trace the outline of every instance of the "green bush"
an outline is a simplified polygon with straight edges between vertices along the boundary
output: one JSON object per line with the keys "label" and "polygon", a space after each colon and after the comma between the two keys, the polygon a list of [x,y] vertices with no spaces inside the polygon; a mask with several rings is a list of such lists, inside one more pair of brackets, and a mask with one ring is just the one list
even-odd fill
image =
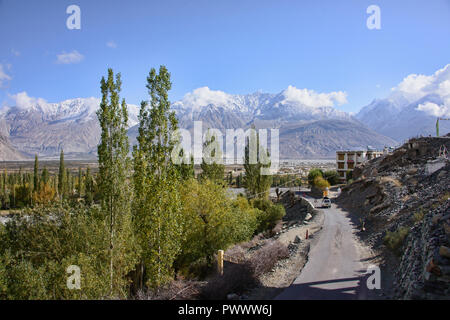
{"label": "green bush", "polygon": [[322,170],[320,169],[315,168],[310,170],[308,176],[308,183],[309,185],[313,185],[316,178],[317,177],[323,177],[324,174]]}
{"label": "green bush", "polygon": [[[14,216],[12,220],[3,227],[0,233],[0,299],[95,299],[110,298],[109,276],[109,239],[108,226],[96,208],[70,208],[62,206],[49,208],[36,208],[32,210],[28,210]],[[123,298],[127,296],[129,281],[127,275],[135,266],[138,249],[134,245],[135,241],[130,236],[131,223],[122,217],[120,222],[123,228],[116,233],[116,247],[114,261],[114,297]],[[81,273],[81,290],[68,290],[67,285],[68,275],[65,270],[71,265],[76,265],[80,267]]]}
{"label": "green bush", "polygon": [[313,185],[317,188],[322,189],[320,190],[325,190],[325,189],[330,187],[330,183],[322,177],[321,176],[317,176],[314,180]]}
{"label": "green bush", "polygon": [[387,232],[384,238],[384,244],[391,250],[398,255],[400,255],[404,240],[408,234],[409,232],[409,228],[407,227],[401,227],[396,230],[396,231],[392,232],[388,231]]}
{"label": "green bush", "polygon": [[338,172],[334,170],[328,170],[330,171],[326,171],[323,176],[330,184],[330,185],[334,185],[339,184],[340,180],[340,178]]}
{"label": "green bush", "polygon": [[211,266],[213,257],[219,249],[225,250],[231,245],[239,242],[248,240],[254,233],[257,226],[257,219],[259,211],[250,206],[247,199],[240,197],[233,201],[227,194],[225,189],[220,185],[210,180],[205,180],[201,182],[191,179],[185,182],[181,198],[182,202],[183,236],[181,251],[176,263],[178,269],[186,269],[191,264],[201,260],[206,260],[207,264]]}
{"label": "green bush", "polygon": [[258,222],[257,233],[262,232],[273,229],[279,220],[285,215],[285,211],[284,207],[280,204],[274,204],[270,201],[265,199],[256,199],[251,202],[255,208],[259,209]]}

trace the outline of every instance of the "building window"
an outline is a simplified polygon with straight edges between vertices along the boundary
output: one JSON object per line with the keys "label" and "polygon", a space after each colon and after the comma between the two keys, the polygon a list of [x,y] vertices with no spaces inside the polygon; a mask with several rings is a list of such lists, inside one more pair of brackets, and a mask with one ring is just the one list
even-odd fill
{"label": "building window", "polygon": [[338,154],[338,160],[344,160],[345,159],[345,155],[343,154]]}
{"label": "building window", "polygon": [[339,162],[338,165],[338,169],[344,169],[345,167],[344,168],[345,164],[343,162]]}

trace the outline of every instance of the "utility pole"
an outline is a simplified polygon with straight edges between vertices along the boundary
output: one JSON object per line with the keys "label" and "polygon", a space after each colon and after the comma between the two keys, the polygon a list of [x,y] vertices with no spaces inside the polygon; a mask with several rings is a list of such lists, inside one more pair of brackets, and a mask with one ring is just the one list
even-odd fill
{"label": "utility pole", "polygon": [[439,118],[438,116],[436,123],[436,136],[439,137],[439,121],[442,120],[450,120],[450,118]]}

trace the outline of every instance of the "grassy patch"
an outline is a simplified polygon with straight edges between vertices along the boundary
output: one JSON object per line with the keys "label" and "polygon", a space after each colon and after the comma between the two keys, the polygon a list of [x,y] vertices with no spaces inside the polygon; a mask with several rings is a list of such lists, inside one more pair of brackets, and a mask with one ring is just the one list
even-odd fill
{"label": "grassy patch", "polygon": [[413,222],[416,223],[422,221],[425,215],[425,213],[423,209],[420,209],[418,212],[414,213],[413,217],[412,218]]}
{"label": "grassy patch", "polygon": [[405,239],[409,232],[409,228],[407,227],[401,227],[396,230],[397,231],[392,232],[388,231],[387,232],[384,238],[384,244],[397,255],[401,255],[402,251],[402,247]]}

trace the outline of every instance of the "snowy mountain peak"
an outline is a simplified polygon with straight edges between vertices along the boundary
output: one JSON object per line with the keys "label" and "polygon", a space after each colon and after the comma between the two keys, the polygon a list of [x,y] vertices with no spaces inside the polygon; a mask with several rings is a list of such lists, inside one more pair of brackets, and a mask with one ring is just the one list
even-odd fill
{"label": "snowy mountain peak", "polygon": [[179,115],[188,115],[192,118],[194,114],[202,112],[206,109],[219,108],[226,112],[234,112],[246,119],[254,117],[259,117],[263,119],[281,119],[290,120],[287,118],[303,119],[308,120],[313,118],[318,119],[332,118],[347,119],[351,117],[346,113],[335,109],[334,106],[343,104],[347,102],[346,93],[341,91],[326,93],[318,93],[313,90],[305,89],[298,89],[293,86],[288,86],[288,88],[277,94],[264,93],[259,91],[251,94],[241,95],[228,94],[222,91],[211,90],[207,87],[198,88],[184,96],[182,100],[173,103],[173,107]]}
{"label": "snowy mountain peak", "polygon": [[[37,113],[41,115],[43,119],[50,121],[86,121],[95,120],[97,117],[96,112],[99,108],[100,102],[101,102],[99,98],[92,97],[86,98],[77,98],[65,100],[57,103],[50,103],[41,98],[29,97],[26,92],[22,92],[10,97],[15,101],[15,107],[7,107],[2,109],[0,114],[4,116],[8,113]],[[139,107],[133,105],[127,104],[129,113],[129,127],[136,125],[138,122]]]}
{"label": "snowy mountain peak", "polygon": [[[414,74],[409,75],[402,80],[398,85],[393,88],[391,93],[386,99],[376,99],[362,109],[356,116],[362,122],[371,128],[381,133],[398,140],[406,139],[413,136],[435,134],[435,125],[436,117],[450,117],[450,64],[447,65],[430,75]],[[449,124],[445,122],[441,126],[441,132],[447,132],[450,128]]]}

